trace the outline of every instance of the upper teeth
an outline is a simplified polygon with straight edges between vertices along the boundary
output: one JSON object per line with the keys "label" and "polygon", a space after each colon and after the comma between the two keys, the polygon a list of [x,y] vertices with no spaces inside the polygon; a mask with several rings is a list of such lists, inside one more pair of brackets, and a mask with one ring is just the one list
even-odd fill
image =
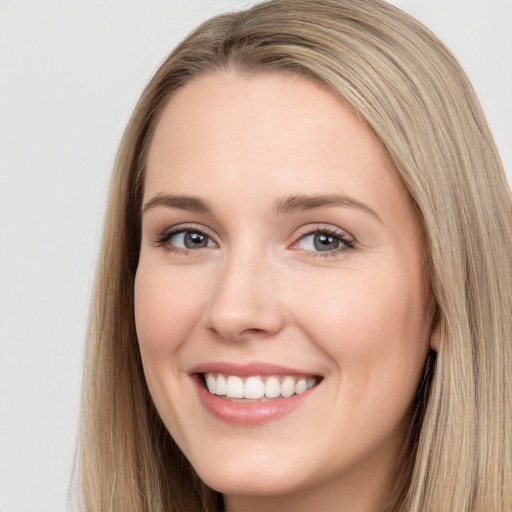
{"label": "upper teeth", "polygon": [[210,373],[204,374],[207,387],[210,393],[231,398],[243,399],[244,398],[249,399],[276,398],[280,396],[287,398],[295,394],[300,394],[311,388],[317,383],[315,377],[293,376],[250,376],[244,380],[239,376]]}

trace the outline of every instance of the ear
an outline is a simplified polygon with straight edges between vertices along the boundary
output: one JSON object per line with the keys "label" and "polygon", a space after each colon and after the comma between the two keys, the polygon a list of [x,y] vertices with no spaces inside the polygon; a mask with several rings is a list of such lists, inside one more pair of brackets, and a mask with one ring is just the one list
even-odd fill
{"label": "ear", "polygon": [[429,341],[430,348],[436,352],[439,352],[441,341],[441,331],[439,318],[435,318],[432,324],[430,336]]}

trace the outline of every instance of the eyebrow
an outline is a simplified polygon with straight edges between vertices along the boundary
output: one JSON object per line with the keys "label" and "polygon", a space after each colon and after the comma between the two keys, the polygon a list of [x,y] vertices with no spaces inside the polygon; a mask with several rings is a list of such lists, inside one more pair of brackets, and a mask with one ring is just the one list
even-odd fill
{"label": "eyebrow", "polygon": [[274,211],[277,213],[287,213],[307,211],[325,207],[339,206],[355,208],[363,211],[371,215],[383,224],[383,221],[375,211],[365,204],[345,195],[333,194],[327,195],[297,195],[277,200],[274,205]]}
{"label": "eyebrow", "polygon": [[200,213],[211,213],[211,210],[205,201],[195,197],[189,196],[174,195],[166,194],[167,195],[158,194],[145,204],[143,205],[142,214],[158,206],[162,207],[178,209],[197,212]]}
{"label": "eyebrow", "polygon": [[[302,212],[326,207],[339,206],[355,208],[363,211],[371,215],[383,224],[383,222],[377,213],[367,205],[352,198],[344,195],[335,194],[323,195],[307,195],[295,195],[276,200],[273,209],[276,214],[287,214],[297,212]],[[166,194],[158,194],[142,206],[142,213],[157,207],[163,207],[208,214],[212,213],[211,209],[205,201],[197,197],[189,196]]]}

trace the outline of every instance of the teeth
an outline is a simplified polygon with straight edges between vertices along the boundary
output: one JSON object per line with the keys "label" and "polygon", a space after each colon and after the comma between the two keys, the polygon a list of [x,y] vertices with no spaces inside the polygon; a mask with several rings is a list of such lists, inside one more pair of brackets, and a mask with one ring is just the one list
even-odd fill
{"label": "teeth", "polygon": [[285,398],[289,397],[293,395],[295,390],[295,380],[292,376],[289,376],[285,377],[281,384],[281,395]]}
{"label": "teeth", "polygon": [[237,376],[228,376],[226,384],[226,396],[233,398],[244,398],[244,384],[241,378]]}
{"label": "teeth", "polygon": [[226,395],[226,389],[227,389],[225,377],[223,375],[219,374],[216,381],[215,392],[216,395]]}
{"label": "teeth", "polygon": [[235,399],[243,399],[262,400],[281,397],[287,398],[295,394],[301,394],[315,386],[317,381],[314,377],[286,376],[271,376],[267,377],[251,376],[244,380],[238,376],[218,374],[214,373],[206,373],[204,376],[207,388],[210,393]]}
{"label": "teeth", "polygon": [[275,398],[279,396],[281,392],[279,379],[276,377],[270,377],[266,380],[265,385],[265,396],[268,398]]}
{"label": "teeth", "polygon": [[296,382],[294,390],[296,394],[300,394],[306,391],[307,389],[306,379],[301,379]]}
{"label": "teeth", "polygon": [[208,389],[211,394],[216,394],[216,385],[217,379],[211,374],[207,374],[206,377],[206,384]]}
{"label": "teeth", "polygon": [[262,398],[265,394],[265,385],[260,378],[256,377],[249,377],[246,381],[244,387],[244,398],[257,399]]}

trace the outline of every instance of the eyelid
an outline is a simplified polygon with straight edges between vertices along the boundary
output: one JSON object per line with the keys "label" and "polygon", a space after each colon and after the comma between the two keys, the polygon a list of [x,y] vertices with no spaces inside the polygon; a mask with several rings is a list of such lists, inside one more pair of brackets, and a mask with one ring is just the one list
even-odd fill
{"label": "eyelid", "polygon": [[[189,224],[185,223],[169,227],[157,235],[153,243],[153,245],[157,247],[166,245],[171,238],[176,235],[187,231],[200,233],[206,236],[217,246],[219,245],[214,236],[209,232],[210,230],[201,225],[193,223]],[[170,246],[166,249],[178,252],[183,251],[197,251],[202,248],[192,249],[184,249],[173,245],[171,250]]]}
{"label": "eyelid", "polygon": [[[350,250],[355,248],[357,243],[355,237],[345,230],[331,225],[320,224],[320,225],[313,226],[309,225],[302,228],[299,233],[295,238],[295,241],[288,247],[291,249],[304,251],[305,253],[309,253],[308,256],[327,256]],[[342,242],[342,247],[329,251],[318,251],[303,249],[298,246],[299,242],[308,236],[317,234],[324,233],[334,236]]]}
{"label": "eyelid", "polygon": [[[288,247],[289,249],[301,251],[311,257],[322,256],[331,256],[345,251],[354,249],[357,243],[355,237],[345,230],[329,224],[320,224],[314,225],[308,224],[300,229],[293,242]],[[187,231],[200,233],[206,236],[214,243],[217,248],[221,245],[216,241],[216,236],[212,234],[210,229],[202,225],[195,223],[184,223],[168,227],[157,235],[152,244],[156,247],[164,246],[169,251],[181,254],[197,253],[201,249],[212,248],[212,247],[184,248],[167,244],[169,240],[176,235]],[[342,246],[338,248],[328,251],[309,250],[298,247],[299,242],[308,236],[321,233],[326,233],[335,237],[341,241]]]}

